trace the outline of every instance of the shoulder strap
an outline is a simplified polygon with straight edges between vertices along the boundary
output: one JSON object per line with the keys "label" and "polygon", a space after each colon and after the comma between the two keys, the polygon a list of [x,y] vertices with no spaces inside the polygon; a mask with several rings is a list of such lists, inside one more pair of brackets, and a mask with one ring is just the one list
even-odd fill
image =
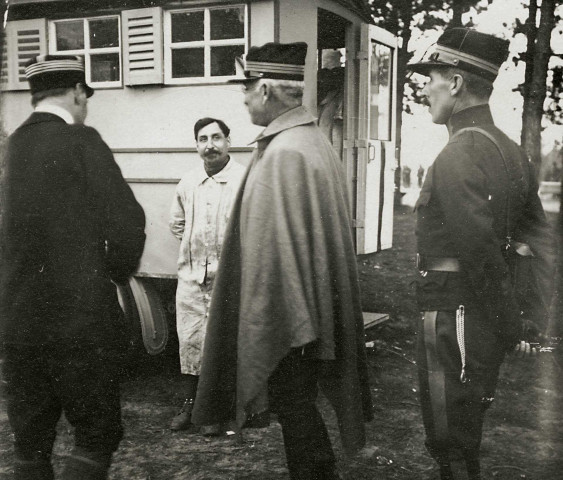
{"label": "shoulder strap", "polygon": [[467,127],[457,131],[450,139],[451,140],[463,133],[470,131],[479,133],[487,138],[494,144],[500,155],[509,181],[509,190],[506,201],[507,205],[506,210],[506,234],[507,248],[509,247],[512,239],[512,232],[510,224],[510,215],[511,211],[510,192],[511,177],[509,168],[506,157],[498,141],[490,132],[478,127]]}

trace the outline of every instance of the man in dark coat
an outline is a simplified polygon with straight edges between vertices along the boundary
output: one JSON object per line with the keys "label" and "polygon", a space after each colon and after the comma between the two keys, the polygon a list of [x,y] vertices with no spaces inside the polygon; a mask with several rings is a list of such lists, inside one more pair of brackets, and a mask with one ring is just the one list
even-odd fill
{"label": "man in dark coat", "polygon": [[363,422],[372,415],[367,375],[362,315],[347,198],[340,159],[309,113],[302,106],[304,64],[307,44],[272,44],[250,48],[246,60],[245,101],[253,123],[266,127],[258,137],[253,160],[237,196],[227,229],[211,304],[201,374],[193,415],[194,423],[209,424],[228,421],[235,415],[238,426],[242,427],[246,419],[269,409],[276,412],[282,429],[290,478],[304,480],[329,480],[339,478],[327,430],[315,404],[319,382],[335,407],[345,451],[352,452],[362,447],[365,439]]}
{"label": "man in dark coat", "polygon": [[75,447],[67,461],[62,476],[64,480],[106,479],[112,455],[122,438],[118,360],[125,346],[122,315],[113,282],[124,282],[135,270],[144,247],[144,213],[124,180],[109,148],[94,129],[83,125],[87,110],[87,102],[93,91],[85,82],[83,61],[78,57],[39,56],[25,70],[30,85],[35,112],[9,137],[6,150],[5,208],[2,228],[3,258],[0,325],[5,354],[3,369],[9,417],[15,440],[15,478],[19,480],[52,479],[51,453],[56,434],[56,426],[62,412],[75,429]]}
{"label": "man in dark coat", "polygon": [[421,93],[427,97],[433,122],[446,125],[451,139],[429,169],[416,206],[417,224],[418,267],[421,273],[417,287],[419,304],[424,313],[418,336],[418,361],[421,399],[428,449],[439,465],[442,479],[480,479],[479,452],[484,412],[493,400],[499,369],[507,350],[516,348],[520,356],[530,355],[530,344],[523,339],[521,312],[506,259],[525,241],[538,258],[543,254],[532,240],[534,235],[549,239],[550,231],[537,193],[538,186],[532,166],[523,150],[494,125],[488,103],[499,68],[508,55],[508,41],[465,28],[453,28],[442,34],[429,60],[411,65],[411,70],[431,77]]}

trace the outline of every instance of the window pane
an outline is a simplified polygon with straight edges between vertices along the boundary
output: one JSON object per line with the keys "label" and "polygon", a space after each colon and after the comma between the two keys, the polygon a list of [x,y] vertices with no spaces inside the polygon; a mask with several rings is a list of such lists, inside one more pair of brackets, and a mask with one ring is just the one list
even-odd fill
{"label": "window pane", "polygon": [[203,48],[194,48],[192,49],[176,49],[172,50],[172,78],[193,77],[204,77],[204,52]]}
{"label": "window pane", "polygon": [[120,81],[119,53],[112,53],[110,54],[101,54],[91,55],[91,81],[94,82]]}
{"label": "window pane", "polygon": [[224,46],[211,48],[211,76],[222,76],[235,75],[235,57],[244,54],[244,45],[237,45],[235,46]]}
{"label": "window pane", "polygon": [[78,21],[58,22],[55,24],[56,34],[56,47],[57,51],[74,50],[79,50],[84,48],[84,25],[82,20],[76,20]]}
{"label": "window pane", "polygon": [[392,72],[391,59],[391,48],[380,44],[374,43],[372,45],[371,72],[370,77],[371,88],[370,109],[370,139],[390,140],[391,122],[391,84],[390,80]]}
{"label": "window pane", "polygon": [[236,7],[238,8],[218,9],[214,9],[210,10],[211,36],[211,40],[239,38],[244,38],[244,7]]}
{"label": "window pane", "polygon": [[196,41],[204,41],[204,11],[196,11],[194,12],[189,12],[175,13],[171,15],[172,33],[172,43]]}
{"label": "window pane", "polygon": [[118,18],[112,18],[108,19],[89,20],[90,48],[96,48],[115,47],[119,46],[118,27]]}

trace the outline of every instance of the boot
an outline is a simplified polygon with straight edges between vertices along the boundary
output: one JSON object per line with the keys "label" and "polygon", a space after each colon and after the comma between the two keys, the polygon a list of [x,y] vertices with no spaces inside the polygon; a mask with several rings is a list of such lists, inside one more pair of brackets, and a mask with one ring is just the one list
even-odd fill
{"label": "boot", "polygon": [[50,460],[31,460],[29,461],[16,459],[14,467],[14,480],[54,480],[54,473]]}
{"label": "boot", "polygon": [[342,477],[339,474],[334,464],[330,464],[328,465],[318,466],[310,479],[314,480],[341,480]]}
{"label": "boot", "polygon": [[80,449],[75,449],[71,455],[67,458],[64,469],[62,473],[61,480],[107,480],[109,467],[111,462],[111,454],[83,451]]}
{"label": "boot", "polygon": [[194,398],[190,398],[186,399],[181,409],[178,413],[172,420],[169,428],[173,431],[187,431],[187,433],[197,433],[200,429],[191,422],[191,414],[193,409],[194,403]]}
{"label": "boot", "polygon": [[440,480],[479,480],[479,477],[470,477],[469,475],[467,466],[465,460],[451,460],[448,464],[440,465]]}

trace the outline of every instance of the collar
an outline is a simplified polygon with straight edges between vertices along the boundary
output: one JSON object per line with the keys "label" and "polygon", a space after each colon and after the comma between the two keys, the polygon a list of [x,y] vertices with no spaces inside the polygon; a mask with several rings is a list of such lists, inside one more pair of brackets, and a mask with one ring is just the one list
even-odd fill
{"label": "collar", "polygon": [[252,143],[259,142],[265,139],[276,135],[285,130],[301,125],[303,125],[315,122],[315,118],[309,113],[305,107],[299,106],[283,113],[283,114],[273,120]]}
{"label": "collar", "polygon": [[452,135],[456,133],[459,130],[467,127],[476,126],[487,126],[485,125],[494,126],[494,121],[488,104],[483,104],[464,109],[453,115],[450,119],[450,130]]}
{"label": "collar", "polygon": [[234,163],[230,157],[225,166],[217,173],[211,177],[208,176],[206,172],[202,162],[197,172],[197,185],[201,185],[203,183],[208,179],[211,178],[218,183],[227,183],[230,178],[230,172],[232,171]]}
{"label": "collar", "polygon": [[38,106],[34,109],[35,112],[39,112],[50,113],[56,115],[64,120],[68,124],[75,124],[74,119],[68,111],[61,107],[55,105],[47,104],[43,104]]}

